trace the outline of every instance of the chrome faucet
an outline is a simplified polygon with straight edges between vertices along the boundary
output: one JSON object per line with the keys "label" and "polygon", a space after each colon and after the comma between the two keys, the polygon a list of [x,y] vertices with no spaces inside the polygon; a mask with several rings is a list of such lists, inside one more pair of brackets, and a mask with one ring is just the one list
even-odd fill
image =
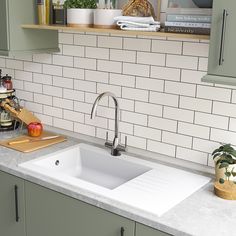
{"label": "chrome faucet", "polygon": [[120,151],[126,151],[127,143],[127,137],[125,137],[125,146],[121,145],[119,142],[119,106],[118,101],[116,97],[113,93],[109,92],[104,92],[97,97],[93,105],[91,113],[91,119],[94,119],[96,114],[97,107],[99,102],[103,97],[108,96],[112,97],[113,100],[115,105],[115,133],[114,137],[113,142],[109,142],[108,139],[108,131],[106,134],[106,139],[105,146],[109,148],[111,148],[111,155],[115,156],[119,156],[120,155]]}

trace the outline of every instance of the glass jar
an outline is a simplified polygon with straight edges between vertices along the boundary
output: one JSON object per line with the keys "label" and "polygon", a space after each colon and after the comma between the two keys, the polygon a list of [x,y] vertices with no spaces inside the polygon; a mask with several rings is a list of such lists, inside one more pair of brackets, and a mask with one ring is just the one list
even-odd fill
{"label": "glass jar", "polygon": [[5,75],[2,79],[3,83],[2,81],[3,88],[4,87],[8,90],[12,90],[13,89],[12,78],[12,77],[7,74],[6,73],[6,77]]}
{"label": "glass jar", "polygon": [[50,22],[50,4],[51,6],[50,2],[52,1],[48,0],[37,0],[37,4],[38,20],[38,24],[41,25],[48,25]]}

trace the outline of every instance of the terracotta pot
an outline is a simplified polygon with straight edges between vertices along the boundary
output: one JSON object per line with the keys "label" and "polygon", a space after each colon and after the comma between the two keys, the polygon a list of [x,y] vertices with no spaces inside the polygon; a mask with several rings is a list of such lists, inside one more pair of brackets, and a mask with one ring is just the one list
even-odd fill
{"label": "terracotta pot", "polygon": [[67,22],[68,26],[76,27],[87,26],[93,26],[93,15],[94,9],[67,9]]}
{"label": "terracotta pot", "polygon": [[114,17],[123,15],[122,14],[122,10],[118,9],[95,9],[94,12],[94,27],[103,28],[117,28],[115,20],[114,22]]}

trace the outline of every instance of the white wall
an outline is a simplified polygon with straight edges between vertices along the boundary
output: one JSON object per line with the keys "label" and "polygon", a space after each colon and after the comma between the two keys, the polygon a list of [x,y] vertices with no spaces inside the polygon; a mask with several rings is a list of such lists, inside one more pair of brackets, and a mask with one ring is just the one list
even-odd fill
{"label": "white wall", "polygon": [[201,78],[207,71],[208,41],[180,39],[170,39],[155,37],[132,37],[103,34],[99,35],[92,34],[60,32],[60,39],[61,54],[38,54],[31,56],[8,58],[0,57],[0,68],[4,68],[3,72],[13,75],[15,88],[19,97],[27,101],[25,105],[39,116],[45,124],[105,139],[105,132],[109,129],[109,136],[113,137],[114,117],[113,102],[105,98],[98,108],[98,118],[91,120],[90,115],[92,104],[99,93],[110,91],[117,95],[121,104],[120,125],[122,141],[127,134],[129,145],[139,148],[206,165],[213,165],[209,154],[218,145],[218,141],[236,144],[236,91],[229,87],[202,83]]}

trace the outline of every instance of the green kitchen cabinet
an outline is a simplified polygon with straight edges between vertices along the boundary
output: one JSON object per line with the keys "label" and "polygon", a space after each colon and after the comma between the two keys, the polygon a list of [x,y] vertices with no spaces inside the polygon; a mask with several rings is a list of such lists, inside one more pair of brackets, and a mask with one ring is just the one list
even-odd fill
{"label": "green kitchen cabinet", "polygon": [[26,181],[25,186],[26,208],[27,236],[94,236],[134,236],[135,222],[104,210],[98,208],[91,205],[56,192]]}
{"label": "green kitchen cabinet", "polygon": [[136,232],[135,236],[170,236],[170,234],[165,233],[152,228],[146,226],[138,223],[136,223]]}
{"label": "green kitchen cabinet", "polygon": [[0,30],[1,34],[0,39],[0,55],[6,56],[27,53],[55,52],[59,51],[58,44],[58,32],[56,31],[44,30],[24,29],[20,26],[23,24],[35,24],[37,20],[36,7],[36,0],[0,0]]}
{"label": "green kitchen cabinet", "polygon": [[236,0],[229,0],[225,1],[219,0],[213,0],[213,15],[211,31],[210,42],[209,56],[208,63],[208,71],[207,76],[203,77],[202,81],[222,84],[232,85],[236,85],[236,71],[235,66],[236,44],[236,33],[235,29],[236,15]]}
{"label": "green kitchen cabinet", "polygon": [[0,171],[0,236],[26,236],[25,227],[25,214],[24,193],[24,182],[23,180],[11,175],[4,172]]}

